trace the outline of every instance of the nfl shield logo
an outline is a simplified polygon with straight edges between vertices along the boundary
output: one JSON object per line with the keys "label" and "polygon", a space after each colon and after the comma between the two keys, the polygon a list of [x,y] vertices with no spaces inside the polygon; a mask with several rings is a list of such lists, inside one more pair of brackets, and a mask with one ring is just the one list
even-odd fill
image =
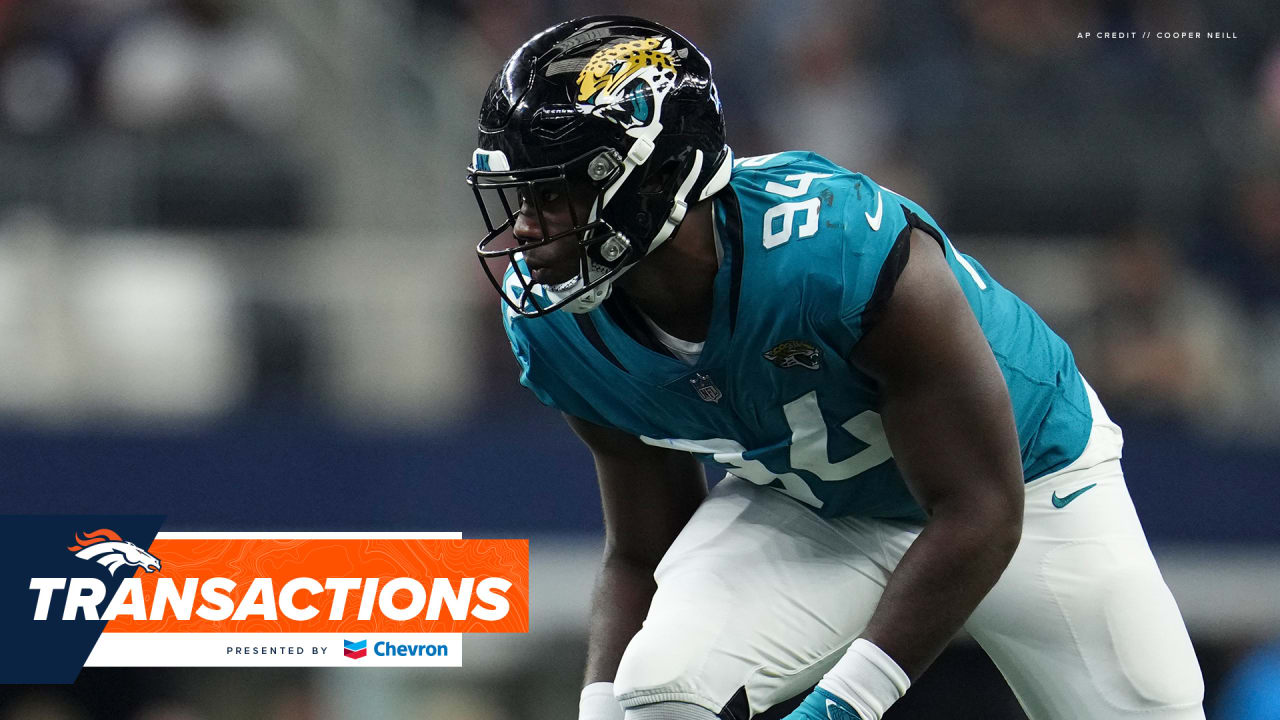
{"label": "nfl shield logo", "polygon": [[703,373],[696,373],[694,377],[690,379],[690,383],[695,389],[699,397],[705,402],[718,403],[723,396],[722,392],[714,384],[709,376]]}

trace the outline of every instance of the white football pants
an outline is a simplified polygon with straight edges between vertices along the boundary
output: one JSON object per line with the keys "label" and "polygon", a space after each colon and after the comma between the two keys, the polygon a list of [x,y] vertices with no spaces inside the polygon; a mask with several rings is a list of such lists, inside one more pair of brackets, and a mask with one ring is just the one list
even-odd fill
{"label": "white football pants", "polygon": [[[913,524],[861,518],[822,519],[803,505],[770,489],[730,476],[715,487],[657,567],[658,589],[643,627],[628,646],[615,681],[615,693],[624,708],[671,700],[697,704],[717,713],[743,687],[753,715],[814,686],[865,627],[892,571],[921,529]],[[1179,611],[1155,564],[1125,485],[1119,460],[1123,437],[1089,389],[1095,423],[1085,453],[1070,466],[1027,484],[1023,538],[1007,570],[964,625],[1000,669],[1031,720],[1204,720],[1202,676]],[[1052,501],[1096,484],[1060,508]]]}

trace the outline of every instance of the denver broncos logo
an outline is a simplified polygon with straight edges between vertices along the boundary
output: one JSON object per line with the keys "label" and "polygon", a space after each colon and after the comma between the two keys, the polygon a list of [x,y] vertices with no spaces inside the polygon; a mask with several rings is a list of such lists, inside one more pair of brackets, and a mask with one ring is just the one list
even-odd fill
{"label": "denver broncos logo", "polygon": [[77,534],[76,539],[77,544],[68,547],[69,551],[74,552],[78,558],[95,561],[108,568],[109,572],[114,575],[115,570],[124,565],[141,567],[149,573],[160,569],[161,563],[159,559],[130,542],[124,540],[115,532],[109,529],[103,528],[87,534]]}
{"label": "denver broncos logo", "polygon": [[652,37],[620,42],[602,48],[591,57],[577,76],[579,110],[617,122],[627,128],[649,125],[660,115],[662,101],[675,81],[677,61],[670,38]]}
{"label": "denver broncos logo", "polygon": [[779,368],[802,367],[809,370],[818,370],[821,357],[821,350],[811,344],[798,340],[787,340],[779,344],[762,355]]}

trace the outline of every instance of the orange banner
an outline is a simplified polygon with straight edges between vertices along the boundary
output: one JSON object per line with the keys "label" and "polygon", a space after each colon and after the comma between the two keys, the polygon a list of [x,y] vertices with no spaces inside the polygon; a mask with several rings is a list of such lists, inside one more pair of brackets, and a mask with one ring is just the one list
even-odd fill
{"label": "orange banner", "polygon": [[102,617],[109,619],[104,632],[251,632],[438,633],[527,632],[529,611],[529,541],[521,539],[225,539],[157,538],[147,550],[160,561],[160,568],[151,572],[139,567],[114,596]]}

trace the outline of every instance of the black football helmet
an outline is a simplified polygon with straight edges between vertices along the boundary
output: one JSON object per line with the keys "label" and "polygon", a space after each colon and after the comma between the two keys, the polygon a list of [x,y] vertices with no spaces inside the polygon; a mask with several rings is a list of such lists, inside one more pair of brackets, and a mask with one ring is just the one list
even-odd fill
{"label": "black football helmet", "polygon": [[[476,247],[480,262],[493,285],[514,312],[527,317],[540,316],[562,307],[576,313],[589,312],[608,297],[613,281],[671,236],[683,219],[688,206],[712,196],[728,183],[733,157],[725,141],[724,122],[709,60],[687,39],[658,23],[633,17],[595,16],[564,22],[537,34],[514,53],[492,82],[484,98],[479,118],[479,140],[466,179],[475,192],[488,232]],[[523,251],[571,237],[578,247],[578,276],[550,287],[536,283],[522,261]],[[591,194],[586,218],[571,212],[572,228],[550,234],[540,204],[547,195],[572,192]],[[512,231],[523,202],[535,213],[542,234],[536,238],[515,238]]]}

